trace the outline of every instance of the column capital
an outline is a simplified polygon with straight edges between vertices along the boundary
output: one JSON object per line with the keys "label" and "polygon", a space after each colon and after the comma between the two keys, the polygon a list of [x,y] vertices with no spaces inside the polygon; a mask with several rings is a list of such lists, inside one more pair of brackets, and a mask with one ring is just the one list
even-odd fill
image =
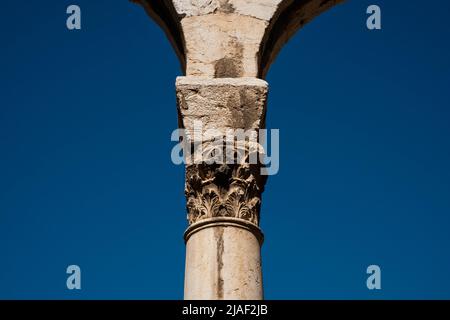
{"label": "column capital", "polygon": [[260,155],[263,151],[259,143],[259,129],[264,128],[268,87],[266,81],[255,78],[236,78],[218,79],[191,77],[179,77],[176,82],[179,122],[181,128],[185,129],[184,141],[193,153],[191,158],[187,159],[185,189],[187,201],[188,220],[190,225],[212,218],[226,217],[244,220],[257,226],[259,222],[259,216],[262,194],[266,180],[266,176],[261,175]]}

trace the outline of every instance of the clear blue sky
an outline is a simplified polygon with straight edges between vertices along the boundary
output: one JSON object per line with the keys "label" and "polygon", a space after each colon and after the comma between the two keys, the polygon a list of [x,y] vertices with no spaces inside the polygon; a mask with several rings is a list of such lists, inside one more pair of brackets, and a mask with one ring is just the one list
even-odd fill
{"label": "clear blue sky", "polygon": [[[0,298],[181,299],[183,294],[185,209],[183,168],[170,162],[171,133],[178,125],[173,81],[181,73],[178,61],[162,31],[149,19],[142,8],[125,0],[102,0],[48,1],[1,1],[0,98]],[[268,128],[280,128],[281,157],[279,174],[268,179],[261,215],[266,241],[262,249],[265,294],[267,299],[299,299],[450,298],[450,46],[449,1],[422,1],[350,0],[315,19],[296,35],[283,50],[267,75],[270,86]],[[382,31],[368,31],[365,26],[367,5],[380,4],[382,11]],[[376,292],[366,289],[366,267],[374,263],[382,268],[382,290]],[[75,3],[82,9],[82,31],[66,30],[66,6]],[[82,268],[82,291],[66,290],[66,266],[76,264]]]}

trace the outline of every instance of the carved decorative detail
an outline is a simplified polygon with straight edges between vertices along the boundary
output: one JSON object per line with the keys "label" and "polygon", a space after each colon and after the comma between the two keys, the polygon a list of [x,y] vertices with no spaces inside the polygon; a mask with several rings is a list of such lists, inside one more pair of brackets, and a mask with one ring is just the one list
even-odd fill
{"label": "carved decorative detail", "polygon": [[259,223],[259,214],[261,202],[261,195],[263,191],[265,182],[267,177],[260,175],[260,165],[250,164],[246,163],[240,164],[211,164],[202,163],[186,166],[186,179],[185,192],[187,200],[188,220],[190,224],[194,223],[203,219],[222,216],[240,218],[248,221],[256,225]]}

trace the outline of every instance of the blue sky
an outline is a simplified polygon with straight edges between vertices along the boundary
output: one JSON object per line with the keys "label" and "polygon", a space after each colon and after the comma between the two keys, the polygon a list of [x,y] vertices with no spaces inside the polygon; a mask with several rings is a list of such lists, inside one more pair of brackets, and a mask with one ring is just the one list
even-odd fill
{"label": "blue sky", "polygon": [[[170,163],[171,133],[178,125],[174,89],[175,77],[181,74],[179,63],[163,32],[149,19],[142,8],[125,0],[46,1],[2,1],[0,68],[0,299],[181,299],[183,294],[185,209],[183,167]],[[269,178],[263,200],[261,226],[267,238],[262,248],[265,297],[269,299],[387,299],[450,298],[450,122],[449,1],[433,0],[425,8],[422,1],[351,0],[328,11],[307,25],[285,46],[266,77],[270,85],[267,127],[280,129],[280,173]],[[77,263],[82,269],[82,291],[69,291],[66,287],[66,266]],[[365,10],[372,3],[382,8],[382,31],[367,31]],[[366,268],[373,263],[382,267],[382,291],[369,291],[366,286]],[[77,3],[82,9],[82,31],[66,30],[66,7]]]}

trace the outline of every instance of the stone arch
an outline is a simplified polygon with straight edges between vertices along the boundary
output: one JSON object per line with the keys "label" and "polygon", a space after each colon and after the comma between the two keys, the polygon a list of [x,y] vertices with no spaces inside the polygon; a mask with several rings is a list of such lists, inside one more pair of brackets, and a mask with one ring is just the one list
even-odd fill
{"label": "stone arch", "polygon": [[184,75],[186,68],[186,58],[185,51],[184,36],[179,19],[177,19],[177,14],[172,1],[170,0],[149,1],[145,0],[130,0],[131,2],[139,4],[144,8],[147,13],[161,28],[165,33],[171,44],[180,62],[181,68]]}
{"label": "stone arch", "polygon": [[[190,76],[202,76],[212,78],[221,78],[256,77],[264,79],[272,63],[285,43],[304,25],[323,12],[344,0],[161,0],[157,1],[149,0],[130,0],[142,5],[153,20],[155,20],[165,32],[179,59],[183,73]],[[200,33],[215,32],[216,40],[206,44],[202,43]],[[224,51],[221,56],[220,50]]]}
{"label": "stone arch", "polygon": [[275,59],[282,48],[294,35],[298,31],[307,23],[325,11],[339,3],[345,0],[284,0],[279,3],[278,9],[273,16],[267,29],[260,48],[258,59],[259,70],[258,77],[264,79],[272,63]]}
{"label": "stone arch", "polygon": [[[177,77],[176,85],[179,127],[185,129],[185,136],[189,146],[198,145],[204,150],[217,149],[215,137],[224,137],[231,130],[256,133],[265,127],[266,108],[268,93],[268,83],[262,79],[284,44],[306,23],[322,12],[343,0],[131,0],[141,4],[166,33],[180,60],[185,77]],[[230,163],[209,163],[211,159],[195,157],[186,162],[185,183],[186,207],[189,226],[185,233],[186,249],[185,278],[185,299],[259,300],[263,298],[261,262],[261,247],[263,235],[259,227],[259,222],[262,194],[269,170],[263,170],[261,161],[250,162],[242,161]],[[260,145],[243,138],[237,139],[233,154],[244,151],[253,154],[262,152]],[[230,147],[222,142],[220,148]],[[202,127],[197,127],[199,121]]]}

